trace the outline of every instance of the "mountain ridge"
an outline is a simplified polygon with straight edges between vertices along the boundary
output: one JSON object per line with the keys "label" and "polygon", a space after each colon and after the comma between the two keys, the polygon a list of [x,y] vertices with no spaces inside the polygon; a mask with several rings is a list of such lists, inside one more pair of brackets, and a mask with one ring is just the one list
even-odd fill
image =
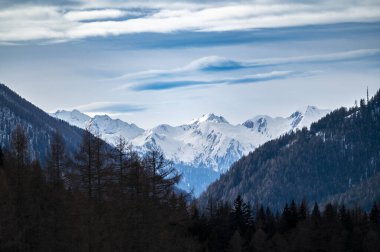
{"label": "mountain ridge", "polygon": [[[226,172],[233,163],[243,156],[248,154],[259,146],[290,131],[310,126],[312,122],[327,114],[331,110],[321,110],[313,106],[308,106],[285,118],[279,117],[273,118],[269,116],[257,116],[241,124],[234,125],[229,123],[225,117],[209,113],[180,126],[173,126],[166,124],[162,124],[150,129],[144,130],[135,125],[124,122],[118,119],[112,119],[106,115],[90,117],[78,115],[79,110],[73,110],[71,117],[69,111],[58,111],[52,115],[57,118],[69,121],[72,119],[75,125],[84,128],[91,123],[104,139],[111,144],[121,135],[126,138],[138,152],[143,153],[152,149],[160,149],[168,159],[173,161],[183,175],[184,181],[179,185],[183,189],[189,190],[194,189],[196,196],[210,183],[217,178],[219,174]],[[190,167],[195,168],[190,173]],[[208,179],[203,178],[207,173]],[[112,124],[112,131],[108,128]],[[201,179],[204,183],[198,184]]]}

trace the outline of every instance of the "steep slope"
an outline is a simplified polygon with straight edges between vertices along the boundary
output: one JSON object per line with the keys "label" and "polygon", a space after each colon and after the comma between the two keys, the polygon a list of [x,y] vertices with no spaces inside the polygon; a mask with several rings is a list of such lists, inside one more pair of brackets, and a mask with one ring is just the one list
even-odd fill
{"label": "steep slope", "polygon": [[29,151],[31,158],[39,158],[43,163],[48,153],[48,150],[51,137],[54,132],[59,132],[65,140],[67,152],[72,155],[79,146],[82,136],[83,130],[70,125],[63,121],[53,118],[43,111],[21,97],[4,85],[0,83],[0,144],[4,149],[9,147],[11,133],[14,129],[16,125],[20,124],[25,130],[29,140]]}
{"label": "steep slope", "polygon": [[[351,189],[360,186],[380,171],[380,95],[379,91],[367,105],[362,99],[361,106],[349,110],[342,108],[331,113],[316,123],[311,125],[310,130],[305,129],[285,135],[276,140],[271,141],[258,148],[252,153],[236,162],[227,173],[221,176],[219,180],[209,186],[207,190],[200,198],[200,203],[205,205],[209,197],[216,199],[230,202],[240,194],[246,200],[252,203],[257,202],[277,208],[281,207],[292,199],[299,201],[304,197],[311,202],[323,202],[333,195],[345,194],[349,189],[361,194],[355,198],[366,198],[366,202],[374,200],[380,194],[372,193],[373,197],[366,197],[362,194],[367,190],[357,190]],[[371,188],[378,192],[379,188]],[[373,181],[369,185],[377,184]]]}

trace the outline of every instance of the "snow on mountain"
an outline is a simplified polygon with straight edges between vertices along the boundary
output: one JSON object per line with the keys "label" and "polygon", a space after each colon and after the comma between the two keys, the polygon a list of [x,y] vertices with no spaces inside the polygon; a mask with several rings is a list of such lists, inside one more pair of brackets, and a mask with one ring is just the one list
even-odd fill
{"label": "snow on mountain", "polygon": [[228,123],[228,122],[225,118],[221,116],[217,116],[212,113],[208,113],[210,114],[206,114],[201,117],[197,119],[193,119],[190,123],[191,124],[198,124],[204,122],[211,122],[224,123]]}
{"label": "snow on mountain", "polygon": [[328,114],[331,110],[323,109],[319,109],[314,106],[308,106],[299,109],[292,114],[288,117],[279,117],[273,118],[269,116],[263,115],[257,116],[243,123],[244,126],[251,129],[253,131],[258,132],[268,137],[268,140],[276,138],[280,136],[285,133],[298,129],[302,129],[304,127],[309,127],[312,123],[317,121],[321,118]]}
{"label": "snow on mountain", "polygon": [[85,114],[84,114],[77,110],[69,111],[62,110],[58,110],[58,111],[50,115],[52,115],[52,116],[67,122],[72,125],[83,129],[86,127],[86,123],[92,118]]}
{"label": "snow on mountain", "polygon": [[122,136],[128,140],[130,140],[143,133],[145,131],[134,124],[129,124],[125,122],[118,119],[113,119],[106,115],[97,115],[92,118],[91,117],[76,110],[71,111],[59,110],[51,115],[52,116],[68,122],[69,123],[80,128],[84,129],[89,126],[94,133],[99,133],[104,140],[111,144],[114,144],[117,137]]}
{"label": "snow on mountain", "polygon": [[112,144],[117,137],[122,135],[141,153],[154,149],[160,149],[168,159],[172,160],[183,175],[183,180],[179,186],[183,189],[193,189],[196,195],[203,191],[208,185],[216,179],[218,175],[227,171],[230,165],[262,144],[283,134],[304,127],[309,127],[311,123],[316,121],[327,114],[330,110],[321,110],[313,106],[309,106],[298,110],[288,117],[257,116],[241,124],[235,125],[230,124],[224,117],[213,114],[206,114],[186,124],[174,127],[167,124],[163,124],[151,129],[145,130],[117,119],[112,119],[108,116],[96,116],[92,118],[77,111],[58,111],[52,115],[84,129],[88,125],[100,133],[103,139]]}
{"label": "snow on mountain", "polygon": [[245,154],[247,154],[259,144],[265,142],[267,138],[248,129],[241,125],[231,125],[223,117],[212,114],[208,114],[194,120],[189,124],[182,125],[177,127],[172,127],[168,125],[161,125],[145,132],[140,136],[132,140],[133,145],[145,149],[149,149],[153,147],[160,148],[165,154],[167,158],[172,160],[176,163],[181,163],[197,167],[206,167],[218,172],[224,172],[228,169],[229,165]]}
{"label": "snow on mountain", "polygon": [[[318,109],[317,107],[313,106],[308,106],[298,110],[294,113],[300,112],[302,116],[298,125],[294,128],[301,129],[304,127],[308,127],[314,122],[318,121],[318,120],[326,115],[331,112],[331,110],[325,109]],[[300,115],[299,118],[301,117]]]}

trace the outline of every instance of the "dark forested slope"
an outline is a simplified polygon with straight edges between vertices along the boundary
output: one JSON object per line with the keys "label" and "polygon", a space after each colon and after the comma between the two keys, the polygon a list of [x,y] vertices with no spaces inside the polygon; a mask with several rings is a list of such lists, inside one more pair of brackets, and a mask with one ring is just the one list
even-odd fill
{"label": "dark forested slope", "polygon": [[44,162],[53,133],[57,132],[63,136],[68,153],[71,154],[78,149],[83,134],[83,130],[72,126],[65,122],[54,118],[21,97],[4,85],[0,83],[0,147],[9,148],[11,132],[14,130],[16,125],[21,125],[26,132],[29,142],[30,157],[34,159],[38,159]]}
{"label": "dark forested slope", "polygon": [[[200,196],[200,203],[204,205],[210,199],[230,202],[239,195],[245,200],[251,203],[258,203],[278,208],[293,199],[300,201],[304,198],[311,202],[315,201],[323,202],[329,199],[339,200],[341,203],[360,204],[368,208],[380,195],[380,189],[370,187],[376,185],[379,178],[378,174],[380,170],[380,91],[375,96],[369,101],[360,100],[360,105],[350,109],[342,108],[334,111],[311,126],[310,130],[305,129],[285,135],[276,140],[271,141],[258,148],[252,153],[236,162],[226,174],[221,176],[219,180],[209,186],[208,190]],[[356,202],[354,198],[362,200]]]}

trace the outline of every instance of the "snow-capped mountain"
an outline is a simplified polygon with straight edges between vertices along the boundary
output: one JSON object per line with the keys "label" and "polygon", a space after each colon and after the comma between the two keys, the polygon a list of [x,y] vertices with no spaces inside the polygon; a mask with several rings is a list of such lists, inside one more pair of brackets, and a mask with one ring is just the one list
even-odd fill
{"label": "snow-capped mountain", "polygon": [[52,115],[52,116],[67,122],[72,125],[83,129],[87,126],[87,122],[88,122],[92,119],[89,116],[77,110],[69,111],[62,110],[58,110],[58,111],[50,115]]}
{"label": "snow-capped mountain", "polygon": [[277,138],[283,134],[292,130],[301,129],[304,127],[309,127],[312,123],[317,121],[324,116],[330,112],[330,110],[324,109],[319,109],[314,106],[308,106],[299,109],[292,114],[288,117],[277,117],[273,118],[269,116],[265,115],[260,115],[253,118],[243,123],[244,126],[251,129],[252,131],[261,133],[271,139]]}
{"label": "snow-capped mountain", "polygon": [[188,124],[175,127],[167,125],[160,125],[152,129],[146,131],[141,135],[132,140],[133,145],[139,148],[145,149],[149,149],[153,147],[158,147],[164,152],[167,158],[172,160],[176,163],[181,163],[195,167],[206,167],[218,172],[225,172],[233,162],[240,158],[242,155],[247,154],[260,144],[268,140],[266,136],[251,130],[242,125],[231,125],[224,117],[211,114],[206,114],[199,118],[192,121]]}
{"label": "snow-capped mountain", "polygon": [[120,135],[125,137],[139,152],[143,153],[154,148],[162,150],[166,157],[174,162],[179,170],[183,173],[183,180],[179,186],[184,189],[194,188],[196,196],[222,173],[227,171],[230,165],[262,144],[287,132],[304,127],[309,127],[311,123],[316,121],[327,114],[330,110],[322,110],[313,106],[309,106],[298,110],[288,117],[284,117],[257,116],[238,125],[230,124],[224,117],[213,114],[206,114],[197,119],[193,119],[190,123],[174,127],[169,125],[163,124],[151,129],[145,130],[117,119],[112,119],[107,116],[96,116],[92,118],[77,111],[58,111],[52,115],[79,127],[84,128],[89,125],[101,134],[102,138],[111,144]]}
{"label": "snow-capped mountain", "polygon": [[113,119],[106,115],[97,115],[93,117],[93,118],[76,110],[71,111],[59,110],[52,114],[52,116],[65,121],[73,125],[83,129],[90,127],[91,131],[95,133],[100,135],[104,140],[111,144],[114,144],[116,139],[121,136],[129,140],[134,138],[138,136],[145,131],[134,124],[129,124],[119,119]]}

